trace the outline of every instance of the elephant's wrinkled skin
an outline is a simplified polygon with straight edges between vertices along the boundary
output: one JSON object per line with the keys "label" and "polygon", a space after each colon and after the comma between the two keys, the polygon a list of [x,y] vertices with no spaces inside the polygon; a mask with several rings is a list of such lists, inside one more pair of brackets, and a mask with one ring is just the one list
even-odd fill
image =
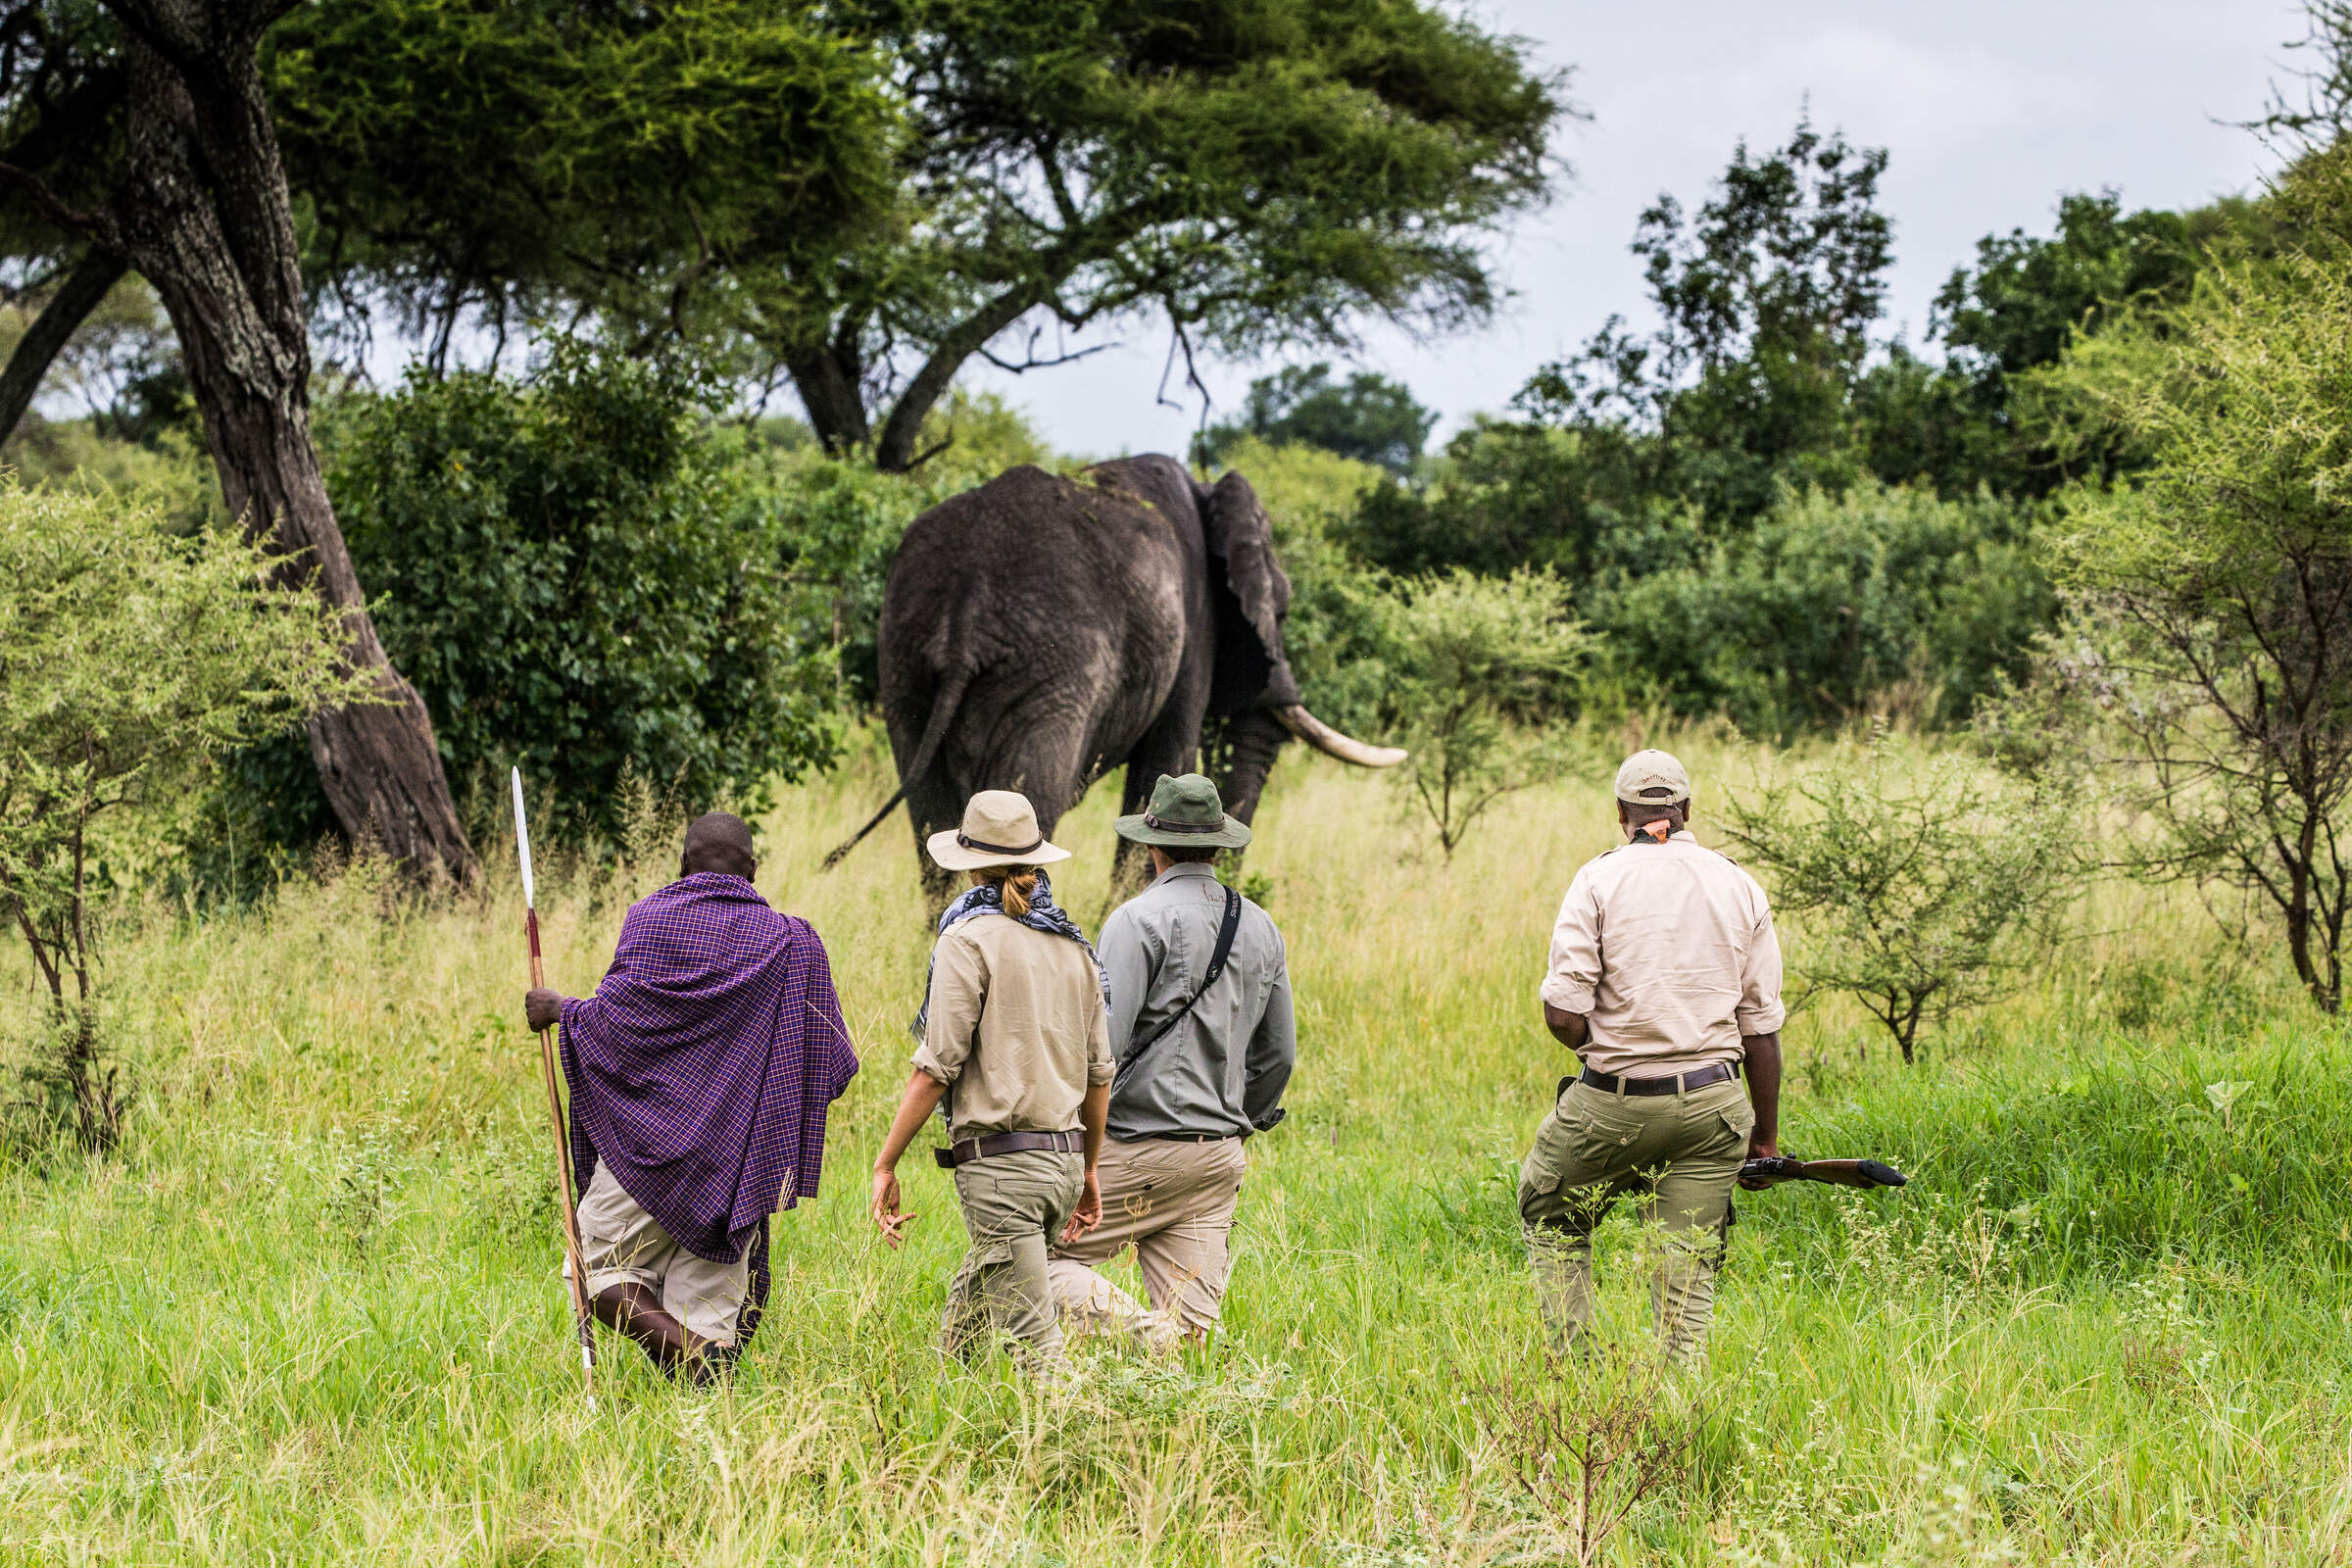
{"label": "elephant's wrinkled skin", "polygon": [[917,840],[957,823],[966,799],[982,788],[1015,788],[1029,796],[1048,834],[1098,776],[1125,764],[1124,811],[1138,811],[1159,774],[1195,770],[1206,717],[1224,718],[1232,764],[1221,785],[1230,812],[1248,821],[1281,744],[1294,731],[1349,761],[1384,766],[1403,754],[1359,745],[1321,726],[1301,707],[1281,640],[1291,588],[1274,555],[1267,516],[1248,481],[1235,472],[1206,487],[1164,455],[1104,463],[1070,480],[1025,465],[923,514],[907,530],[888,576],[879,631],[881,704]]}

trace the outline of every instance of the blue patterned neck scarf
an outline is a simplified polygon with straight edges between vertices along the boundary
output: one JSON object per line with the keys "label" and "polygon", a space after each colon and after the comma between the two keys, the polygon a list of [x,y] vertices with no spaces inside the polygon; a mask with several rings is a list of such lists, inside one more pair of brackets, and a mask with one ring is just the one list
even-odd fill
{"label": "blue patterned neck scarf", "polygon": [[[1013,918],[1034,929],[1073,941],[1084,947],[1095,964],[1106,1011],[1109,1005],[1109,986],[1100,958],[1086,935],[1073,919],[1053,901],[1049,875],[1041,870],[1030,896],[1028,913]],[[938,921],[937,934],[942,935],[962,920],[986,912],[1004,912],[1001,885],[982,883],[967,890],[949,906]],[[924,1038],[935,956],[927,969],[924,1002],[909,1026],[918,1043]]]}

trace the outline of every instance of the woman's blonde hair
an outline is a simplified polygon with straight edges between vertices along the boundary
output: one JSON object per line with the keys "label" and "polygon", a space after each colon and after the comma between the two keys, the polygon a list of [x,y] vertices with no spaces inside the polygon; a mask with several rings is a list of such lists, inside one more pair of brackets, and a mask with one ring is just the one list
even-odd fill
{"label": "woman's blonde hair", "polygon": [[1004,913],[1015,919],[1025,916],[1031,908],[1031,899],[1041,873],[1039,865],[1000,866],[985,868],[981,874],[988,883],[999,889]]}

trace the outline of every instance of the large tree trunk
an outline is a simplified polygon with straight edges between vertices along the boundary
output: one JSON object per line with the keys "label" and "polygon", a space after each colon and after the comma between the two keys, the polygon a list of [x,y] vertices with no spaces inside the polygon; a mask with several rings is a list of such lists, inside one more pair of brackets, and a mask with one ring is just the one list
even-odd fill
{"label": "large tree trunk", "polygon": [[861,448],[869,438],[870,428],[864,408],[860,371],[854,352],[836,344],[788,362],[787,368],[818,442],[826,452],[839,456]]}
{"label": "large tree trunk", "polygon": [[53,363],[73,335],[128,270],[119,255],[94,245],[83,254],[21,338],[0,375],[0,443],[8,439],[29,408]]}
{"label": "large tree trunk", "polygon": [[252,538],[268,540],[285,559],[285,579],[306,581],[345,617],[348,666],[369,676],[380,701],[323,712],[310,722],[311,749],[329,803],[353,842],[379,846],[416,876],[469,879],[474,864],[445,778],[428,714],[414,688],[393,668],[377,638],[327,495],[309,429],[307,322],[290,204],[254,52],[265,19],[223,0],[110,0],[130,31],[129,172],[114,212],[125,255],[157,290],[175,327],[227,504]]}

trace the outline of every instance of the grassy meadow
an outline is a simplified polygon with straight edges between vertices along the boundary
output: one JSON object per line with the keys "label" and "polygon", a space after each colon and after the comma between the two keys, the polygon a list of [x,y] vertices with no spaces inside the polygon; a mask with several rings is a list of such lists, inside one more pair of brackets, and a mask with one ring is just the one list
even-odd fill
{"label": "grassy meadow", "polygon": [[[1518,1484],[1502,1391],[1600,1374],[1547,1367],[1516,1234],[1511,1176],[1567,1059],[1539,1027],[1533,998],[1553,907],[1577,864],[1611,842],[1605,785],[1578,780],[1506,800],[1448,866],[1398,822],[1381,781],[1293,755],[1279,765],[1250,859],[1289,939],[1302,1036],[1288,1123],[1252,1145],[1222,1343],[1159,1364],[1090,1348],[1066,1388],[941,1362],[935,1324],[961,1237],[948,1181],[918,1149],[905,1168],[918,1221],[904,1252],[881,1249],[863,1212],[864,1176],[901,1084],[927,946],[911,847],[896,823],[829,875],[816,862],[887,789],[872,749],[843,774],[792,793],[766,823],[761,890],[825,935],[865,1067],[836,1113],[821,1198],[778,1221],[776,1295],[739,1379],[720,1393],[677,1392],[609,1339],[597,1409],[584,1408],[564,1290],[534,1044],[521,1023],[520,892],[499,843],[489,895],[454,907],[407,907],[368,866],[288,886],[266,910],[190,920],[157,909],[111,941],[116,1029],[142,1099],[121,1154],[22,1159],[0,1171],[0,1557],[12,1562],[301,1563],[1476,1564],[1574,1560],[1559,1515]],[[1708,1374],[1673,1400],[1696,1441],[1597,1559],[1615,1564],[2292,1564],[2352,1562],[2352,1042],[2300,1001],[2269,949],[2231,947],[2193,895],[2107,887],[2084,909],[2084,936],[2016,1000],[1930,1038],[1926,1064],[1904,1071],[1859,1014],[1825,1002],[1791,1022],[1786,1142],[1792,1152],[1879,1155],[1915,1177],[1899,1196],[1791,1187],[1741,1199]],[[602,880],[553,873],[543,899],[551,984],[591,988],[629,898],[664,879],[665,845]],[[1058,891],[1091,927],[1102,912],[1113,791],[1101,788],[1056,835],[1079,852]],[[1630,1219],[1603,1234],[1606,1330],[1638,1347],[1648,1309]],[[1684,736],[1701,797],[1755,774],[1764,753]],[[0,1032],[21,1040],[34,1017],[28,973],[9,955]]]}

